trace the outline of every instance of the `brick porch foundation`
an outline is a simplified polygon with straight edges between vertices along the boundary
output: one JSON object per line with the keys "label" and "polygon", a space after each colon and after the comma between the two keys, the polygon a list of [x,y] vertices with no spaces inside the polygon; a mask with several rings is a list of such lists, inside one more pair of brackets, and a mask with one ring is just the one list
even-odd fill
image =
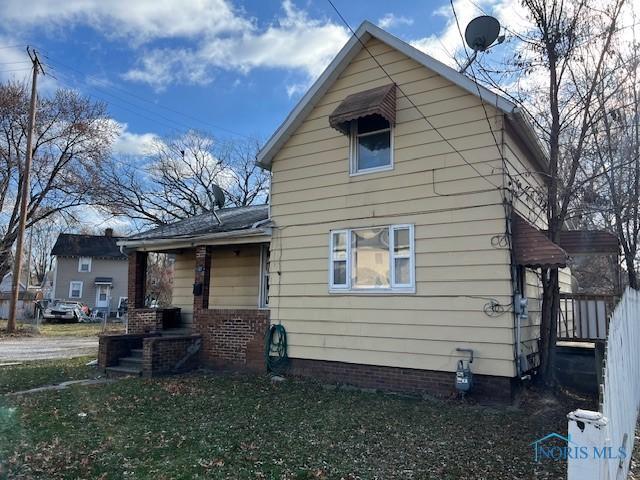
{"label": "brick porch foundation", "polygon": [[255,309],[200,309],[194,316],[194,331],[201,335],[203,340],[203,346],[201,359],[204,364],[211,367],[235,369],[245,369],[253,371],[265,371],[264,352],[264,336],[270,324],[269,310]]}

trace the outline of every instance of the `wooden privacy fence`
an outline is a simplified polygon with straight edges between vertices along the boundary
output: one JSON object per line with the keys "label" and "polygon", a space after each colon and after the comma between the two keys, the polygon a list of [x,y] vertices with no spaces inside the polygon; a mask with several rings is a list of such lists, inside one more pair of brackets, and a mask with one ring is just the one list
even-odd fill
{"label": "wooden privacy fence", "polygon": [[609,321],[619,297],[619,296],[610,295],[572,294],[561,293],[559,316],[557,324],[558,333],[557,338],[562,341],[583,341],[606,340],[608,332]]}
{"label": "wooden privacy fence", "polygon": [[640,405],[640,291],[627,289],[611,317],[606,345],[600,410],[596,412],[583,410],[577,410],[569,414],[568,449],[585,454],[568,456],[568,480],[623,480],[627,478],[629,469]]}

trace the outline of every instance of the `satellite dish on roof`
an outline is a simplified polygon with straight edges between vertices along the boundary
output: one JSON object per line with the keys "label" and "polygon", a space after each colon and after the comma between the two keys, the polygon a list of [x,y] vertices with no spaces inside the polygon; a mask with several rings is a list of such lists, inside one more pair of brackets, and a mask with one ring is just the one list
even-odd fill
{"label": "satellite dish on roof", "polygon": [[225,195],[223,191],[219,186],[212,183],[210,187],[214,197],[214,204],[212,212],[216,218],[219,225],[222,225],[222,221],[215,211],[216,206],[219,209],[223,208],[226,200]]}
{"label": "satellite dish on roof", "polygon": [[469,22],[465,30],[465,40],[467,44],[474,52],[460,71],[462,74],[476,58],[478,52],[483,52],[490,48],[497,40],[499,44],[503,42],[505,37],[500,35],[500,31],[501,27],[499,22],[495,17],[484,15],[475,18]]}
{"label": "satellite dish on roof", "polygon": [[223,208],[226,200],[225,195],[223,191],[218,185],[214,184],[211,185],[211,190],[213,194],[214,198],[214,209],[215,207],[219,208]]}

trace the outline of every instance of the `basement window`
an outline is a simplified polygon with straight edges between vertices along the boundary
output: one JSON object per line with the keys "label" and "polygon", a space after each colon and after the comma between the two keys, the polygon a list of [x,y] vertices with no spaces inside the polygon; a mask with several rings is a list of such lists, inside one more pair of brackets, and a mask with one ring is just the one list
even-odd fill
{"label": "basement window", "polygon": [[393,154],[392,127],[389,121],[383,117],[378,115],[371,115],[351,121],[350,154],[351,174],[367,173],[392,169],[393,167]]}
{"label": "basement window", "polygon": [[332,231],[330,238],[330,274],[329,283],[331,292],[336,293],[350,292],[355,293],[379,293],[392,292],[415,293],[415,262],[413,225],[393,225],[389,226],[341,230]]}

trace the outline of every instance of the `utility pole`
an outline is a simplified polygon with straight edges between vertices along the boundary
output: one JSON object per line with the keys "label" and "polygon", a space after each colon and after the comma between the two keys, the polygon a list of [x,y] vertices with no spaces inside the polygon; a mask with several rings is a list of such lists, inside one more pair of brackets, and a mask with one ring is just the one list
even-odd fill
{"label": "utility pole", "polygon": [[18,231],[16,241],[16,251],[11,294],[10,308],[8,318],[7,331],[10,333],[16,331],[16,317],[20,288],[19,289],[22,263],[23,259],[23,248],[24,234],[26,225],[30,188],[30,173],[33,153],[32,149],[33,137],[35,126],[37,98],[37,77],[39,71],[44,74],[43,68],[38,58],[36,50],[32,50],[27,47],[27,52],[33,64],[32,85],[29,114],[29,119],[23,176],[19,199],[20,203]]}

